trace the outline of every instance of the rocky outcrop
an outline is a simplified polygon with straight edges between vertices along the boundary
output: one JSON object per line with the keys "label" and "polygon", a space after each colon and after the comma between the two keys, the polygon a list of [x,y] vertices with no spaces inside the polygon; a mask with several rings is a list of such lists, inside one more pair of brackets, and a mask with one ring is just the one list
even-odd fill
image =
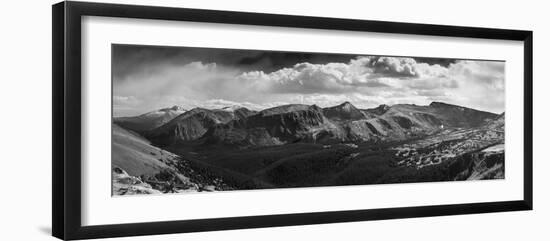
{"label": "rocky outcrop", "polygon": [[325,108],[323,110],[323,114],[328,118],[332,120],[343,121],[355,120],[364,119],[366,118],[366,115],[360,110],[354,106],[349,102],[345,102],[341,104],[336,106]]}
{"label": "rocky outcrop", "polygon": [[390,109],[390,106],[383,104],[381,105],[377,106],[379,107],[364,110],[365,112],[373,114],[377,116],[383,115],[386,111]]}
{"label": "rocky outcrop", "polygon": [[450,171],[450,177],[455,180],[475,180],[498,179],[504,179],[504,163],[505,157],[504,148],[504,144],[497,144],[497,145],[489,147],[478,152],[470,153],[458,157],[456,161],[452,163],[449,169]]}
{"label": "rocky outcrop", "polygon": [[117,166],[112,169],[112,195],[118,196],[119,195],[124,195],[147,194],[162,194],[162,192],[158,190],[154,189],[148,184],[142,181],[139,177],[131,176],[125,171]]}

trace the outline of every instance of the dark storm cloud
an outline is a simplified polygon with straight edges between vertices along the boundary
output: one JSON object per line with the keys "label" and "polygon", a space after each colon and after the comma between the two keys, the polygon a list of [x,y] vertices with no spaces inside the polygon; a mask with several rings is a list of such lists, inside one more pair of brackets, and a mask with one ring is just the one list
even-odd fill
{"label": "dark storm cloud", "polygon": [[456,59],[444,58],[436,58],[418,57],[414,57],[415,61],[418,63],[425,63],[431,65],[439,65],[443,67],[450,67],[448,66],[455,63],[459,60]]}
{"label": "dark storm cloud", "polygon": [[265,72],[272,72],[283,68],[287,68],[299,63],[324,64],[332,62],[345,63],[357,55],[333,54],[326,54],[291,52],[260,51],[255,51],[257,55],[243,58],[237,63],[246,66],[252,66],[256,67],[256,70],[261,70]]}
{"label": "dark storm cloud", "polygon": [[344,63],[357,56],[355,55],[312,53],[268,51],[260,50],[247,50],[208,48],[181,47],[148,46],[138,45],[114,45],[112,49],[113,65],[113,77],[119,81],[124,81],[128,75],[138,72],[145,72],[153,66],[170,65],[178,65],[182,66],[191,62],[214,63],[219,65],[235,67],[244,72],[257,70],[267,72],[272,72],[287,67],[291,67],[297,63],[306,62],[314,64],[325,64],[331,62],[339,62]]}

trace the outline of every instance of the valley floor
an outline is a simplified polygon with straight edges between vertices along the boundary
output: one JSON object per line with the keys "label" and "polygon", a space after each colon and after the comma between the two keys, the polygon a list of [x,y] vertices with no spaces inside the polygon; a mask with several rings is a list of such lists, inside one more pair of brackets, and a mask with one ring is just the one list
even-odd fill
{"label": "valley floor", "polygon": [[504,178],[504,160],[503,133],[481,128],[467,130],[463,129],[447,130],[427,137],[409,141],[380,143],[343,143],[333,144],[297,143],[268,147],[257,147],[244,149],[221,147],[210,147],[206,149],[188,143],[172,146],[168,149],[189,162],[190,167],[208,171],[210,175],[218,177],[234,189],[251,189],[351,185],[467,180],[492,179]]}

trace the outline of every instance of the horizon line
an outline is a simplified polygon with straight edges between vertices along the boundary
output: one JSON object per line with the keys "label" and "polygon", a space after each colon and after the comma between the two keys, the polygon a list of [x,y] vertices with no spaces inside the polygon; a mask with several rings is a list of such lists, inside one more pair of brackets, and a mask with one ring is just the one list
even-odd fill
{"label": "horizon line", "polygon": [[491,111],[477,109],[465,106],[450,103],[441,101],[432,101],[426,105],[422,105],[411,103],[399,103],[391,105],[385,104],[379,104],[378,106],[367,108],[359,108],[350,101],[345,101],[339,104],[325,107],[321,107],[316,104],[308,104],[298,103],[284,104],[257,110],[256,109],[248,108],[242,105],[229,105],[221,107],[215,108],[210,108],[197,106],[189,109],[187,108],[183,108],[182,105],[177,104],[152,110],[139,114],[131,116],[115,116],[114,111],[113,105],[111,110],[111,118],[115,118],[134,117],[157,111],[172,109],[176,107],[183,109],[184,113],[195,109],[218,110],[222,110],[225,108],[238,106],[237,110],[238,109],[245,109],[259,112],[283,106],[296,105],[312,106],[316,106],[323,109],[327,108],[336,107],[348,103],[360,110],[365,110],[374,109],[378,108],[382,106],[389,106],[390,108],[397,105],[427,106],[429,106],[435,103],[439,103],[452,106],[460,107],[493,114],[498,115],[505,113],[505,110],[500,113],[496,113]]}

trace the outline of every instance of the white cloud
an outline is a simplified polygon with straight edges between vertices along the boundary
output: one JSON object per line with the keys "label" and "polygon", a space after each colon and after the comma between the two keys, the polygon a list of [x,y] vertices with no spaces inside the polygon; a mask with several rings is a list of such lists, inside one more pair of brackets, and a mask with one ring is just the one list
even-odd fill
{"label": "white cloud", "polygon": [[448,88],[456,88],[458,84],[449,74],[449,70],[439,65],[431,65],[424,63],[417,63],[413,58],[381,57],[359,57],[347,63],[335,63],[321,64],[299,63],[290,68],[286,68],[270,73],[258,71],[244,73],[238,77],[249,82],[254,82],[261,86],[260,90],[265,92],[286,93],[347,93],[360,91],[360,88],[382,88],[386,87],[423,89]]}
{"label": "white cloud", "polygon": [[420,76],[419,70],[417,68],[417,64],[415,60],[411,58],[382,57],[381,57],[372,63],[372,67],[375,73],[381,73],[387,76],[398,77],[416,77]]}
{"label": "white cloud", "polygon": [[219,108],[225,105],[239,105],[254,109],[260,109],[288,103],[316,104],[320,106],[328,106],[338,104],[344,101],[349,101],[362,108],[374,107],[379,104],[392,104],[403,103],[426,104],[432,101],[444,101],[475,108],[497,112],[504,111],[504,62],[472,61],[459,61],[446,67],[417,62],[412,58],[386,57],[374,57],[366,56],[353,59],[346,63],[333,63],[321,64],[301,63],[269,73],[261,71],[242,72],[237,68],[218,65],[214,63],[193,62],[182,66],[172,65],[152,66],[146,71],[130,75],[123,81],[116,81],[114,88],[115,113],[134,114],[177,104],[190,108],[200,106],[210,108]]}

